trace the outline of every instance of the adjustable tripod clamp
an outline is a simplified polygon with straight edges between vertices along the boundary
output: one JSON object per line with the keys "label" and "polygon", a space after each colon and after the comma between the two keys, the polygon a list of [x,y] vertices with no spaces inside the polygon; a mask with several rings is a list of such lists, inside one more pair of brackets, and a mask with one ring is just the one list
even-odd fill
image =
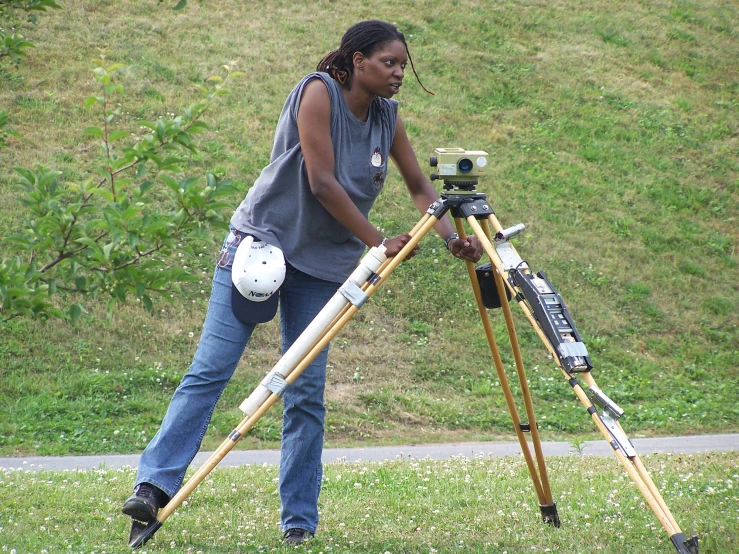
{"label": "adjustable tripod clamp", "polygon": [[521,223],[503,230],[496,233],[493,240],[497,243],[503,242],[515,237],[522,231],[525,229],[525,225]]}
{"label": "adjustable tripod clamp", "polygon": [[617,420],[624,414],[624,410],[621,408],[595,385],[591,385],[585,392],[593,404],[601,408],[606,414],[610,415],[613,420]]}

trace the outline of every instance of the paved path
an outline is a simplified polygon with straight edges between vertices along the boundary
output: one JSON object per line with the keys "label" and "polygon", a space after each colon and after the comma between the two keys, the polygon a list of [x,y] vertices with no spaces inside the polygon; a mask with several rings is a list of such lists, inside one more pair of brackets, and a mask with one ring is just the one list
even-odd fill
{"label": "paved path", "polygon": [[[324,448],[323,463],[342,463],[362,461],[377,461],[403,459],[444,459],[454,456],[521,456],[519,442],[467,442],[463,443],[351,448]],[[138,465],[139,455],[99,455],[89,456],[0,458],[0,468],[30,470],[76,470],[95,469],[100,467],[115,468]],[[688,454],[710,451],[739,451],[739,433],[718,435],[700,435],[692,436],[631,439],[636,450],[641,456],[659,452]],[[230,466],[279,463],[279,450],[231,451],[219,465]],[[542,447],[545,456],[559,456],[574,455],[578,453],[573,444],[566,442],[543,442]],[[613,456],[611,447],[603,439],[595,441],[585,441],[581,446],[582,453],[588,455]],[[200,452],[192,463],[198,467],[210,456],[211,452]]]}

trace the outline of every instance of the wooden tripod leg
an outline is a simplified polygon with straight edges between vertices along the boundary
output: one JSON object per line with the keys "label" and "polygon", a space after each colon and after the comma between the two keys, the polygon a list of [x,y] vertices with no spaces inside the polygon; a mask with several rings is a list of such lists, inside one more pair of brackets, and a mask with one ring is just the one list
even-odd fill
{"label": "wooden tripod leg", "polygon": [[[280,396],[271,392],[268,396],[254,412],[246,416],[204,463],[186,482],[169,502],[158,513],[156,519],[143,527],[134,525],[129,542],[130,547],[137,548],[145,544],[172,514],[207,476],[223,459],[262,416],[269,409],[276,403]],[[321,333],[316,342],[305,357],[289,374],[285,379],[288,385],[296,379],[346,323],[351,316],[345,317],[351,304],[347,304],[331,322],[328,329]]]}
{"label": "wooden tripod leg", "polygon": [[[546,509],[545,520],[559,527],[559,519],[554,505],[546,471],[539,435],[535,427],[536,423],[530,396],[527,397],[528,387],[523,392],[527,414],[532,432],[532,441],[536,457],[536,465],[523,431],[520,419],[495,339],[487,310],[483,302],[479,284],[474,269],[474,264],[467,262],[466,264],[473,291],[490,349],[507,406],[514,425],[516,434],[538,497],[539,504],[544,513]],[[492,249],[489,239],[478,225],[475,233],[486,249]],[[461,220],[455,218],[455,223],[458,234],[463,238],[465,235]],[[523,368],[519,351],[516,357],[518,371],[520,380]],[[525,373],[523,379],[525,384]],[[509,325],[509,335],[511,330]]]}
{"label": "wooden tripod leg", "polygon": [[[129,547],[137,548],[146,543],[171,515],[262,416],[280,398],[280,394],[268,391],[265,398],[263,387],[264,380],[243,404],[248,402],[250,410],[240,424],[183,486],[178,492],[158,514],[156,519],[144,526],[134,526],[129,541]],[[268,375],[272,375],[278,367],[284,374],[284,387],[288,386],[294,382],[305,369],[355,314],[361,305],[360,300],[355,303],[349,301],[343,302],[335,296],[285,354]],[[367,299],[405,258],[438,220],[427,213],[413,229],[412,239],[396,257],[386,260],[379,265],[372,281],[363,283],[361,289]],[[301,357],[300,361],[292,362],[296,357]]]}
{"label": "wooden tripod leg", "polygon": [[[673,516],[637,454],[630,448],[614,447],[615,454],[641,492],[647,503],[671,538],[679,552],[697,552],[697,538],[686,540]],[[567,378],[581,402],[589,412],[594,423],[606,440],[611,444],[618,444],[613,435],[606,425],[588,396],[572,374],[568,373],[559,362],[559,367],[563,374]],[[524,303],[520,303],[521,308],[554,360],[558,362],[558,355],[538,324],[533,314]],[[496,218],[491,213],[488,217],[489,224],[498,232],[503,230]],[[491,258],[494,264],[499,270],[496,276],[501,277],[502,261],[496,252]],[[589,387],[597,385],[589,372],[582,372],[583,379]],[[626,437],[617,421],[610,423],[618,432],[617,434]],[[501,294],[501,303],[505,303],[506,297]]]}
{"label": "wooden tripod leg", "polygon": [[[161,524],[172,514],[202,481],[223,459],[226,455],[280,397],[276,394],[272,393],[254,413],[246,416],[217,449],[211,455],[161,511],[157,514],[157,519]],[[350,315],[346,315],[354,306],[347,304],[334,319],[300,363],[293,369],[285,379],[288,384],[294,382],[297,378],[324,348],[356,312],[356,308]]]}
{"label": "wooden tripod leg", "polygon": [[[541,442],[526,374],[510,306],[506,292],[506,287],[499,272],[496,267],[493,273],[505,320],[514,358],[527,416],[529,420],[531,436],[539,465],[540,474],[548,505],[552,505],[553,501],[542,449]],[[486,238],[490,243],[489,221],[485,221],[486,226],[483,230]],[[477,222],[473,219],[470,224],[475,230]]]}
{"label": "wooden tripod leg", "polygon": [[[614,448],[614,453],[627,471],[632,480],[639,489],[651,509],[655,514],[665,530],[671,535],[680,531],[673,524],[672,518],[666,516],[664,511],[650,489],[644,481],[629,457],[624,454],[620,448]],[[601,419],[592,403],[583,389],[579,384],[573,384],[573,389],[578,398],[591,415],[592,420],[603,436],[610,444],[613,440],[612,436]],[[563,369],[562,371],[568,379],[573,379]]]}
{"label": "wooden tripod leg", "polygon": [[530,426],[530,431],[539,466],[543,486],[546,496],[547,505],[551,505],[553,501],[542,449],[540,437],[526,375],[509,304],[505,292],[505,287],[499,273],[495,269],[494,276],[500,297],[515,362],[525,408]]}
{"label": "wooden tripod leg", "polygon": [[[633,464],[639,476],[650,492],[667,520],[669,521],[674,533],[680,533],[681,531],[679,526],[671,513],[662,496],[642,462],[638,454],[628,458]],[[598,386],[590,373],[583,374],[583,379],[588,386]]]}

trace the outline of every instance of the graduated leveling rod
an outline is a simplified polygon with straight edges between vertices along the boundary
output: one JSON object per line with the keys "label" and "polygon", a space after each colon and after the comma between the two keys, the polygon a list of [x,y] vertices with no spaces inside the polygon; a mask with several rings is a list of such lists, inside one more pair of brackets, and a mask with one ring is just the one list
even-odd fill
{"label": "graduated leveling rod", "polygon": [[[484,175],[487,159],[486,152],[458,149],[436,149],[430,164],[440,172],[430,178],[444,181],[444,192],[410,232],[412,238],[396,257],[386,258],[383,247],[372,248],[345,283],[240,407],[246,416],[222,444],[196,472],[150,523],[133,522],[128,545],[136,549],[147,542],[168,518],[295,380],[443,216],[450,211],[460,236],[465,236],[464,221],[482,244],[490,262],[475,268],[474,263],[466,262],[472,288],[509,413],[536,492],[543,521],[556,527],[560,526],[559,514],[551,493],[535,416],[509,302],[515,299],[579,399],[669,536],[679,554],[698,554],[698,537],[687,538],[678,525],[618,421],[624,411],[599,389],[591,375],[592,365],[587,349],[562,298],[543,272],[534,274],[509,241],[525,228],[520,224],[508,229],[502,228],[485,196],[475,190],[479,176]],[[520,419],[490,323],[488,309],[501,308],[513,354],[528,422]],[[530,433],[533,454],[525,436]]]}

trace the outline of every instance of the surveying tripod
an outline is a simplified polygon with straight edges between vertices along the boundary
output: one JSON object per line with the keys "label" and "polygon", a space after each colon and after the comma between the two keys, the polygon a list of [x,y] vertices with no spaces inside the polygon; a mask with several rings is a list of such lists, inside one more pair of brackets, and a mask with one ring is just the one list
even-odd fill
{"label": "surveying tripod", "polygon": [[[374,247],[362,258],[361,263],[240,407],[246,416],[209,458],[148,525],[134,520],[129,539],[130,548],[143,546],[192,492],[271,406],[275,404],[289,385],[293,383],[420,241],[448,211],[454,220],[457,232],[463,238],[466,236],[463,223],[466,220],[473,233],[481,242],[490,262],[476,268],[472,262],[465,263],[497,374],[521,449],[539,502],[543,522],[560,528],[560,518],[551,492],[535,415],[509,301],[514,298],[614,453],[669,536],[678,554],[698,554],[698,536],[688,537],[682,532],[627,436],[618,422],[624,411],[598,388],[590,372],[593,367],[585,345],[560,294],[542,271],[534,274],[509,241],[525,228],[522,224],[503,229],[485,195],[476,191],[477,177],[471,175],[460,176],[457,170],[454,178],[432,175],[432,179],[444,179],[444,190],[410,233],[411,239],[395,257],[386,258],[384,246]],[[494,336],[487,308],[501,308],[506,325],[528,422],[521,421]],[[458,169],[468,175],[473,166],[468,158],[458,156]],[[463,152],[461,149],[436,149],[443,156]],[[533,455],[525,434],[530,435]]]}

